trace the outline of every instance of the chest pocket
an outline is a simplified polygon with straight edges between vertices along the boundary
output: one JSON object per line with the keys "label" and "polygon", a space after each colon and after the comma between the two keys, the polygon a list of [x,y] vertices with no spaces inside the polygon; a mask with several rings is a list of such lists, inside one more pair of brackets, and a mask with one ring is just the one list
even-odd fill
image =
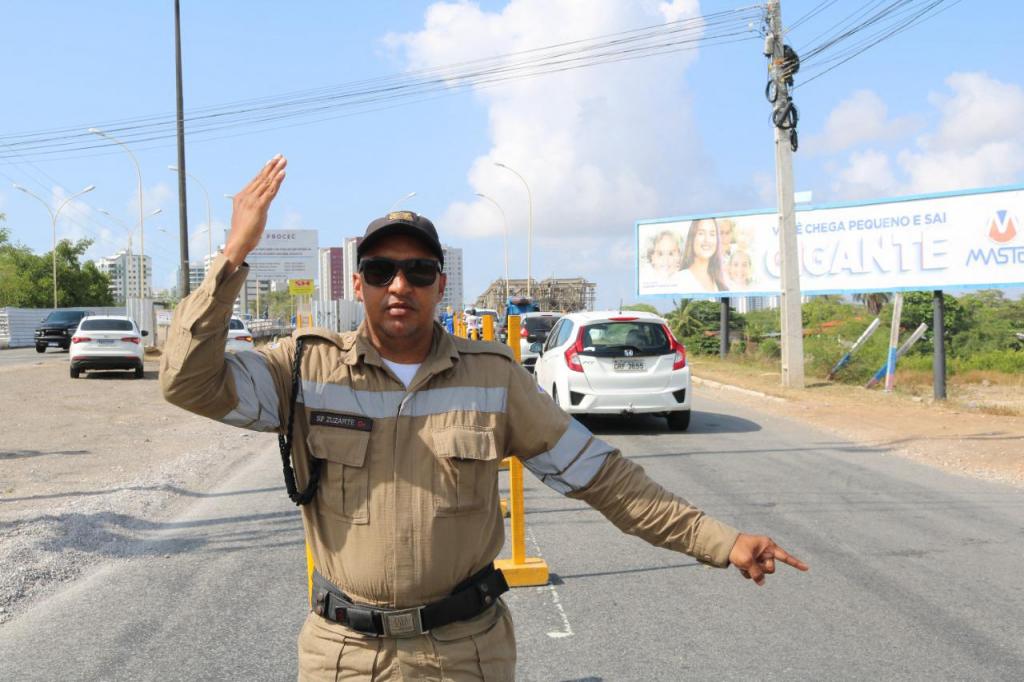
{"label": "chest pocket", "polygon": [[369,522],[368,504],[369,482],[369,468],[366,461],[370,432],[330,427],[312,426],[307,437],[307,443],[312,457],[325,461],[317,493],[317,510],[320,514],[356,524],[365,524]]}
{"label": "chest pocket", "polygon": [[476,427],[458,426],[439,429],[432,433],[435,467],[433,487],[434,508],[436,516],[455,516],[480,512],[497,504],[497,452],[493,430]]}

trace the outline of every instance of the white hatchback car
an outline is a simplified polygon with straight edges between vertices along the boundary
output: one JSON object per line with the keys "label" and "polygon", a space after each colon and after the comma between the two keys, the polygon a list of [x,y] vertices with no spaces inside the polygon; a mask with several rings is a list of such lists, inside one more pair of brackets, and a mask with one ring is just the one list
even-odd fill
{"label": "white hatchback car", "polygon": [[144,348],[141,339],[148,335],[148,331],[141,331],[132,319],[122,316],[88,316],[82,319],[72,337],[69,349],[71,378],[79,378],[81,371],[118,369],[133,370],[136,378],[142,378],[144,374]]}
{"label": "white hatchback car", "polygon": [[225,348],[229,351],[235,351],[254,350],[255,348],[253,335],[242,320],[236,317],[232,317],[229,322],[228,334]]}
{"label": "white hatchback car", "polygon": [[684,346],[675,339],[664,319],[649,312],[573,312],[562,317],[552,329],[543,345],[534,343],[534,350],[541,354],[536,363],[535,376],[540,387],[549,394],[562,409],[573,414],[661,414],[667,417],[669,428],[682,431],[688,429],[691,412],[691,379]]}

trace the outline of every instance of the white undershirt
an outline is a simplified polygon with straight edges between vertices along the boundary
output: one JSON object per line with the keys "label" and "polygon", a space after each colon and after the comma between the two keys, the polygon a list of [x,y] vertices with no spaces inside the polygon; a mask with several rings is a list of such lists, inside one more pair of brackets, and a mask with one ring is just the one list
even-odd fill
{"label": "white undershirt", "polygon": [[384,358],[381,358],[403,384],[408,388],[422,363],[404,364],[391,361]]}

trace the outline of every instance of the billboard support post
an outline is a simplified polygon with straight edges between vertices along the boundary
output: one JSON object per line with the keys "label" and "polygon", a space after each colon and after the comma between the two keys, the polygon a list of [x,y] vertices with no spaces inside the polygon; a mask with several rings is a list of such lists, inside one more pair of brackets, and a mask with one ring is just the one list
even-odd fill
{"label": "billboard support post", "polygon": [[[776,123],[774,130],[777,188],[779,237],[781,260],[781,295],[780,299],[782,355],[781,376],[783,387],[804,388],[803,336],[801,310],[800,277],[795,217],[791,135]],[[770,34],[772,38],[771,74],[777,94],[775,100],[776,114],[781,107],[791,106],[787,82],[786,61],[784,53],[784,34],[781,19],[780,1],[769,3]]]}
{"label": "billboard support post", "polygon": [[720,358],[725,359],[729,352],[730,341],[729,332],[730,310],[730,299],[727,297],[722,297],[720,304]]}
{"label": "billboard support post", "polygon": [[895,380],[896,363],[898,358],[899,333],[902,314],[903,298],[903,294],[898,292],[894,296],[892,320],[891,324],[889,349],[887,359],[885,378],[885,392],[892,392],[894,388]]}
{"label": "billboard support post", "polygon": [[944,295],[942,290],[933,290],[933,337],[934,341],[933,360],[933,396],[935,400],[943,400],[947,399],[946,386],[945,331],[944,316]]}

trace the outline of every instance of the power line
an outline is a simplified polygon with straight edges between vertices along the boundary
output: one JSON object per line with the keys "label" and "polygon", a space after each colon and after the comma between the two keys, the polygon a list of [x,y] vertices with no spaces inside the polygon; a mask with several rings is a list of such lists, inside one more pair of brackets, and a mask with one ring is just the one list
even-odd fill
{"label": "power line", "polygon": [[[210,134],[229,129],[248,128],[278,121],[322,117],[329,112],[356,111],[396,101],[406,104],[433,98],[437,93],[487,87],[507,81],[557,73],[604,64],[668,54],[706,45],[710,46],[755,39],[749,24],[760,17],[760,7],[752,6],[682,20],[493,57],[311,90],[195,110],[185,119],[192,138],[215,139]],[[109,145],[89,137],[83,126],[9,135],[0,139],[1,144],[24,155],[50,156],[101,149]],[[157,115],[102,124],[103,128],[118,134],[124,140],[134,144],[154,142],[171,137],[173,120],[170,116]],[[0,162],[12,156],[0,150]]]}

